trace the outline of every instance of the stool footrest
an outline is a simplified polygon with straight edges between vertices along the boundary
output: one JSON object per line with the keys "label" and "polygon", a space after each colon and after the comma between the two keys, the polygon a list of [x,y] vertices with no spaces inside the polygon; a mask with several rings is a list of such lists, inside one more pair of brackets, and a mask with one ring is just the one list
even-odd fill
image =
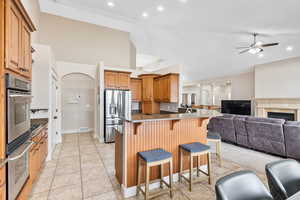
{"label": "stool footrest", "polygon": [[[160,189],[160,190],[159,192],[151,193],[150,191],[149,195],[149,199],[153,198],[166,194],[170,193],[170,188],[165,188],[167,189]],[[138,187],[137,190],[139,190],[144,195],[146,194],[144,190],[140,187]]]}
{"label": "stool footrest", "polygon": [[[200,177],[198,178],[197,178],[193,180],[193,184],[196,183],[203,182],[201,181],[207,180],[207,177]],[[189,178],[188,178],[183,175],[181,175],[182,178],[189,183],[190,179],[189,181]]]}

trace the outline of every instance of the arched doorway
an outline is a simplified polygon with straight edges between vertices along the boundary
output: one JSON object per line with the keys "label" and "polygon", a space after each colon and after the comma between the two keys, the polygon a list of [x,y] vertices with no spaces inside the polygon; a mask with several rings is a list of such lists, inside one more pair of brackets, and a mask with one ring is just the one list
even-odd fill
{"label": "arched doorway", "polygon": [[95,94],[95,80],[88,75],[80,73],[73,73],[63,76],[61,82],[61,95],[62,99],[61,103],[62,113],[62,134],[79,133],[88,133],[92,132],[94,128]]}

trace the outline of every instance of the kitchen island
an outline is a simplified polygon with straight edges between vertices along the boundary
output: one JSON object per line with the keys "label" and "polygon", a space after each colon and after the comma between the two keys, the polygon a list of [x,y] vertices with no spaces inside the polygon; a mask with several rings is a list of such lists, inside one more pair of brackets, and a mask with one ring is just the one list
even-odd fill
{"label": "kitchen island", "polygon": [[[115,145],[115,166],[116,176],[119,182],[122,186],[123,195],[125,198],[135,195],[136,191],[137,158],[137,153],[153,149],[162,148],[172,153],[173,155],[173,166],[174,180],[176,180],[178,176],[177,174],[179,170],[179,145],[189,143],[196,142],[207,143],[207,125],[211,117],[218,116],[221,114],[216,111],[206,110],[198,110],[194,113],[174,114],[155,114],[151,115],[137,114],[132,115],[131,119],[124,122],[123,130],[117,130]],[[151,170],[151,180],[159,178],[159,168],[154,166]],[[206,164],[206,157],[201,157],[201,165]],[[188,170],[188,163],[186,159],[184,163],[184,168]],[[167,166],[165,166],[165,177],[168,173]],[[144,175],[142,175],[142,182],[144,182]]]}

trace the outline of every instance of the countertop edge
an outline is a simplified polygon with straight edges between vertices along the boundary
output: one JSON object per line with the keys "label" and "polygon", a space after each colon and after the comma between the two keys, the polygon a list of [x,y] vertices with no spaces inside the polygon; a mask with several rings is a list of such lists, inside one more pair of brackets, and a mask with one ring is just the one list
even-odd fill
{"label": "countertop edge", "polygon": [[133,123],[152,122],[150,121],[169,121],[176,120],[193,119],[197,119],[210,118],[218,116],[222,116],[220,115],[215,115],[213,116],[209,115],[207,116],[191,116],[177,117],[161,118],[154,119],[150,119],[134,120],[125,120],[126,122]]}

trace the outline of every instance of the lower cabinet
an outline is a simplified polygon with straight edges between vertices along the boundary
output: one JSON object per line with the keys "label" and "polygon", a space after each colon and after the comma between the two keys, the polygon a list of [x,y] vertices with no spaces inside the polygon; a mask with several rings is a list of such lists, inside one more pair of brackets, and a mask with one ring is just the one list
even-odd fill
{"label": "lower cabinet", "polygon": [[0,198],[1,200],[5,200],[6,198],[6,185],[5,184],[1,186],[0,187]]}
{"label": "lower cabinet", "polygon": [[29,178],[26,183],[18,197],[18,200],[28,200],[31,193],[33,185],[37,180],[43,168],[48,152],[48,138],[47,127],[42,130],[33,138],[31,139],[36,143],[31,147],[29,155]]}

